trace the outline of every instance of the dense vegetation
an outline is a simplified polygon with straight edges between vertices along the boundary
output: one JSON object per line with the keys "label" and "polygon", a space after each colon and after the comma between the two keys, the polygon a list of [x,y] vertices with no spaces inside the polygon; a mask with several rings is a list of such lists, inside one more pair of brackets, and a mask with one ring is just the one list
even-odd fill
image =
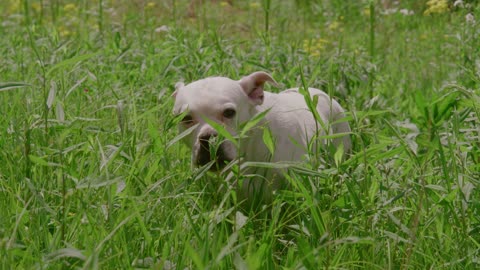
{"label": "dense vegetation", "polygon": [[[480,6],[476,1],[416,0],[395,1],[293,0],[207,1],[192,6],[187,0],[158,1],[84,0],[0,0],[0,269],[65,268],[104,269],[144,268],[163,269],[313,269],[324,268],[411,269],[474,269],[480,267],[480,36]],[[235,202],[235,191],[222,175],[191,168],[189,150],[177,140],[176,120],[171,114],[173,85],[179,81],[190,82],[213,74],[237,78],[258,70],[269,71],[284,88],[268,88],[271,92],[302,85],[325,89],[348,110],[354,145],[353,157],[343,162],[337,158],[312,159],[289,173],[292,189],[278,193],[273,204],[259,212],[243,213]]]}

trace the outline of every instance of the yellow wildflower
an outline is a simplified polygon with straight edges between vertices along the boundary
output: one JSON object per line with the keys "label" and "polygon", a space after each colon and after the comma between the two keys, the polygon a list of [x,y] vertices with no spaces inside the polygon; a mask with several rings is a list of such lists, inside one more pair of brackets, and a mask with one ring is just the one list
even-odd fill
{"label": "yellow wildflower", "polygon": [[311,56],[313,57],[317,57],[321,55],[321,53],[325,48],[326,44],[328,44],[328,40],[323,39],[321,38],[317,38],[319,39],[309,40],[304,40],[303,43],[303,50]]}
{"label": "yellow wildflower", "polygon": [[311,51],[310,54],[312,57],[319,57],[320,55],[320,51],[318,50],[313,50],[315,51]]}
{"label": "yellow wildflower", "polygon": [[31,4],[32,9],[36,12],[40,12],[42,7],[41,6],[39,3],[35,2]]}
{"label": "yellow wildflower", "polygon": [[64,9],[64,11],[68,13],[72,13],[76,11],[77,10],[77,6],[74,4],[72,3],[68,3],[70,4],[66,4],[63,9]]}
{"label": "yellow wildflower", "polygon": [[370,6],[369,8],[368,6],[364,8],[362,12],[364,16],[369,17],[370,17]]}
{"label": "yellow wildflower", "polygon": [[437,14],[445,13],[445,12],[449,11],[448,0],[430,0],[425,4],[427,5],[427,9],[425,10],[424,15]]}
{"label": "yellow wildflower", "polygon": [[71,33],[68,29],[63,26],[61,26],[58,28],[58,32],[61,37],[67,37],[71,35]]}
{"label": "yellow wildflower", "polygon": [[251,2],[250,4],[250,8],[254,9],[258,9],[260,6],[261,5],[257,2]]}
{"label": "yellow wildflower", "polygon": [[328,26],[328,29],[331,31],[335,31],[340,30],[341,32],[341,27],[340,29],[341,24],[337,21],[335,21],[331,22]]}
{"label": "yellow wildflower", "polygon": [[20,10],[20,6],[21,2],[20,0],[11,0],[8,6],[7,12],[10,14],[12,14],[16,13]]}
{"label": "yellow wildflower", "polygon": [[148,8],[153,8],[157,5],[153,2],[148,2],[146,6]]}

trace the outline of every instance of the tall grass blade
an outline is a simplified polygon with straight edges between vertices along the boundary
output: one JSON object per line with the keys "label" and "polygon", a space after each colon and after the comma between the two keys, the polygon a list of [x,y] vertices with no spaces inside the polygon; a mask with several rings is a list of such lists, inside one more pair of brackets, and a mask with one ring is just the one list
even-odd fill
{"label": "tall grass blade", "polygon": [[31,87],[31,85],[26,83],[18,82],[3,82],[5,83],[0,83],[0,92],[3,91],[13,90],[15,89],[27,87]]}

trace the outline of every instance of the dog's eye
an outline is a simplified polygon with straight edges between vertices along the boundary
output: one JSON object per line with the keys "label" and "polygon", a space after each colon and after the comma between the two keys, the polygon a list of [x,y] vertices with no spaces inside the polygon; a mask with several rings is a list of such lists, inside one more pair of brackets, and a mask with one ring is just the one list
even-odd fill
{"label": "dog's eye", "polygon": [[186,115],[181,121],[181,123],[185,125],[189,125],[193,124],[193,119],[191,115]]}
{"label": "dog's eye", "polygon": [[228,119],[230,119],[234,117],[236,113],[237,112],[233,109],[225,109],[223,113],[223,116]]}

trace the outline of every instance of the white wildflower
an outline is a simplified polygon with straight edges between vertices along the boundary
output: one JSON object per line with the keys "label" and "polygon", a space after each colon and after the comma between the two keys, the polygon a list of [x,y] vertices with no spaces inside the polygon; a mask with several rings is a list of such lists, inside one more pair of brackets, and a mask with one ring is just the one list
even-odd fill
{"label": "white wildflower", "polygon": [[384,15],[389,15],[397,13],[398,9],[396,8],[387,8],[389,9],[385,9],[383,12]]}
{"label": "white wildflower", "polygon": [[453,5],[455,7],[464,7],[464,4],[462,0],[456,0]]}
{"label": "white wildflower", "polygon": [[414,11],[412,10],[404,9],[400,9],[399,12],[400,13],[406,16],[409,16],[414,14]]}
{"label": "white wildflower", "polygon": [[155,32],[158,33],[165,32],[169,32],[169,30],[170,30],[168,26],[164,25],[161,26],[155,29]]}
{"label": "white wildflower", "polygon": [[468,13],[465,17],[467,23],[474,25],[476,23],[474,15],[472,13]]}

